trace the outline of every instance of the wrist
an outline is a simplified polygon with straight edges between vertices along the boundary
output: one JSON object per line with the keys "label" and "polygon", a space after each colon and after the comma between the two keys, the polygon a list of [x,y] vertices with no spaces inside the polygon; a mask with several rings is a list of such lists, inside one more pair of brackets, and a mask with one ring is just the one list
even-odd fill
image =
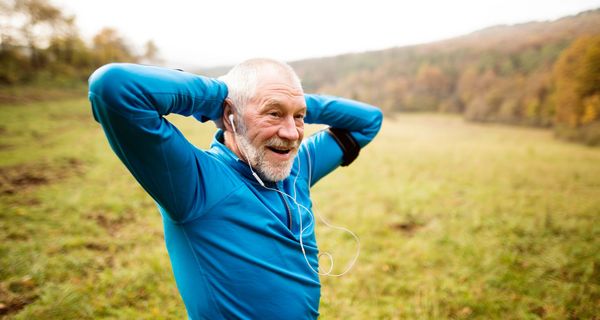
{"label": "wrist", "polygon": [[313,124],[318,123],[317,119],[319,118],[319,100],[317,95],[313,94],[305,94],[306,111],[305,120],[304,118],[305,123],[309,124]]}

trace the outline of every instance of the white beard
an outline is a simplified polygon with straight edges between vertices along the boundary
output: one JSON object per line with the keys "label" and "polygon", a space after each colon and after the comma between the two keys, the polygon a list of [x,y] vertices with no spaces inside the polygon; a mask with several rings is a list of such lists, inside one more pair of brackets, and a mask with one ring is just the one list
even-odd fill
{"label": "white beard", "polygon": [[[244,134],[235,134],[238,145],[249,164],[254,168],[261,177],[273,182],[284,180],[286,178],[290,175],[291,171],[298,148],[298,143],[289,143],[277,137],[273,137],[257,148],[251,144],[251,143]],[[292,151],[292,157],[287,161],[283,161],[274,163],[270,162],[265,159],[267,150],[265,146],[272,146],[274,145],[278,146],[294,147]]]}

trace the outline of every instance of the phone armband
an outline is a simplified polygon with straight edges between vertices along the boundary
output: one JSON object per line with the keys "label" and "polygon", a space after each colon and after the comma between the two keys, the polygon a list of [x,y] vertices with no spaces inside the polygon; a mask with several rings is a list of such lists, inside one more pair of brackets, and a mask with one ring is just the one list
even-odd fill
{"label": "phone armband", "polygon": [[360,147],[355,139],[348,130],[330,127],[328,130],[329,134],[334,138],[342,150],[343,154],[341,166],[347,166],[353,162],[358,156],[360,151]]}

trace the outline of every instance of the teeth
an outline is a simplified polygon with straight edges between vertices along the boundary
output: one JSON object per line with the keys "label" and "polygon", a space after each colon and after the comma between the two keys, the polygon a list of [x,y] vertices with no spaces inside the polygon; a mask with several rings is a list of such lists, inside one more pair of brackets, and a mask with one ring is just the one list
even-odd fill
{"label": "teeth", "polygon": [[269,147],[268,148],[277,153],[284,154],[289,152],[291,150],[289,149],[274,147],[271,146]]}

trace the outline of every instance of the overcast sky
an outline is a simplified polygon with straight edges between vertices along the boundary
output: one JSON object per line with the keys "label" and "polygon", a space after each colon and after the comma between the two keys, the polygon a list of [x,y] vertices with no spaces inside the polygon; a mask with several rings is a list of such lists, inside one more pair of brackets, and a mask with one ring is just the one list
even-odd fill
{"label": "overcast sky", "polygon": [[250,57],[269,57],[287,61],[430,42],[464,34],[497,24],[513,24],[536,20],[552,20],[583,11],[600,7],[600,0],[415,0],[411,1],[389,0],[306,0],[298,1],[276,0],[217,0],[213,1],[195,0],[112,0],[92,1],[70,0],[50,0],[66,13],[75,14],[83,37],[89,39],[103,27],[114,27],[132,44],[140,48],[148,39],[153,39],[158,46],[168,66],[185,68],[234,64]]}

